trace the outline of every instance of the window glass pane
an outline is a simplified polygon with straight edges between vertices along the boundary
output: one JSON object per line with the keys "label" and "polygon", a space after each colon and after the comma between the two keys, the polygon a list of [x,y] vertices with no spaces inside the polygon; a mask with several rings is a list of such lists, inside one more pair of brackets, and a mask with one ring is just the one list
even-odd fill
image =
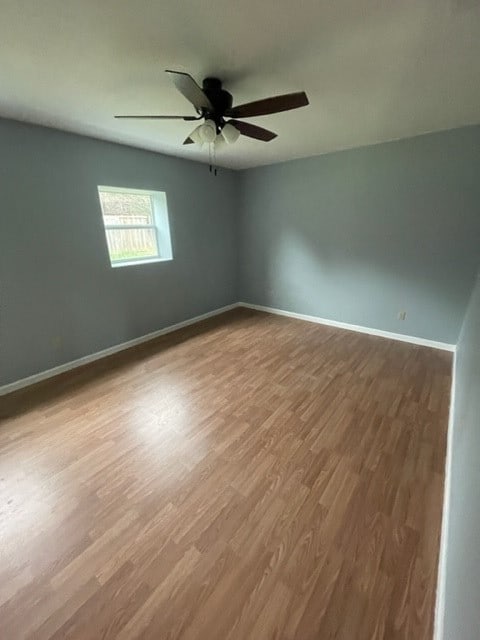
{"label": "window glass pane", "polygon": [[99,190],[100,198],[105,225],[133,225],[137,224],[142,225],[154,225],[153,221],[152,200],[150,194],[141,194],[103,191]]}
{"label": "window glass pane", "polygon": [[138,229],[106,229],[107,242],[111,261],[142,259],[143,258],[158,257],[158,250],[156,234],[154,229],[148,229],[140,228]]}
{"label": "window glass pane", "polygon": [[98,186],[100,206],[111,263],[112,267],[136,264],[157,259],[172,260],[172,251],[166,197],[165,192],[155,191],[144,191],[127,188],[117,188],[109,186]]}

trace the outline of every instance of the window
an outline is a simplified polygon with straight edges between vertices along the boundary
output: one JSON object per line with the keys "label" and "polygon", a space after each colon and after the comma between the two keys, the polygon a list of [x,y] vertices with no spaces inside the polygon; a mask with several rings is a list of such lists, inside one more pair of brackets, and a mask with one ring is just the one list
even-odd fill
{"label": "window", "polygon": [[105,230],[107,246],[112,266],[121,266],[172,259],[172,254],[165,192],[137,190],[133,189],[99,186],[98,189]]}

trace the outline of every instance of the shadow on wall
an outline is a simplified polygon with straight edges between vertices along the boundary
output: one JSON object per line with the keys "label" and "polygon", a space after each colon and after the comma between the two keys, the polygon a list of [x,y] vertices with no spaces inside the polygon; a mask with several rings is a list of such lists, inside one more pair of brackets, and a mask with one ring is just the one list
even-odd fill
{"label": "shadow on wall", "polygon": [[480,619],[479,597],[480,589],[480,517],[478,509],[480,480],[480,468],[478,461],[480,446],[480,282],[478,278],[466,314],[456,354],[455,407],[451,432],[451,460],[446,489],[446,504],[450,509],[444,515],[448,527],[446,539],[442,539],[444,570],[439,573],[443,580],[440,584],[439,617],[445,615],[442,640],[472,640],[479,637]]}

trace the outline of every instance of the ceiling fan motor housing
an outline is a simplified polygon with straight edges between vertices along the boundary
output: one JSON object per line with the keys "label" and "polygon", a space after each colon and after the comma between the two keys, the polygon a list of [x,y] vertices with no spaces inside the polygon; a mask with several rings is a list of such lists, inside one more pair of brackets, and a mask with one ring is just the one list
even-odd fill
{"label": "ceiling fan motor housing", "polygon": [[202,115],[207,119],[213,120],[217,127],[218,133],[221,131],[225,123],[224,116],[226,111],[232,108],[233,100],[232,95],[222,88],[222,82],[216,78],[206,78],[203,80],[202,87],[204,92],[209,99],[214,109],[213,112],[206,109],[202,109]]}

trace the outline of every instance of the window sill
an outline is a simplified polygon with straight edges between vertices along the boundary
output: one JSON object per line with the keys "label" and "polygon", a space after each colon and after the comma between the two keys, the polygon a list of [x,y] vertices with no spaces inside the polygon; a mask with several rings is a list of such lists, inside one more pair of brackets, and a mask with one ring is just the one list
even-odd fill
{"label": "window sill", "polygon": [[155,263],[164,262],[168,262],[173,260],[173,258],[161,258],[158,257],[154,258],[141,260],[123,261],[115,262],[111,263],[111,268],[117,268],[131,266],[137,266]]}

